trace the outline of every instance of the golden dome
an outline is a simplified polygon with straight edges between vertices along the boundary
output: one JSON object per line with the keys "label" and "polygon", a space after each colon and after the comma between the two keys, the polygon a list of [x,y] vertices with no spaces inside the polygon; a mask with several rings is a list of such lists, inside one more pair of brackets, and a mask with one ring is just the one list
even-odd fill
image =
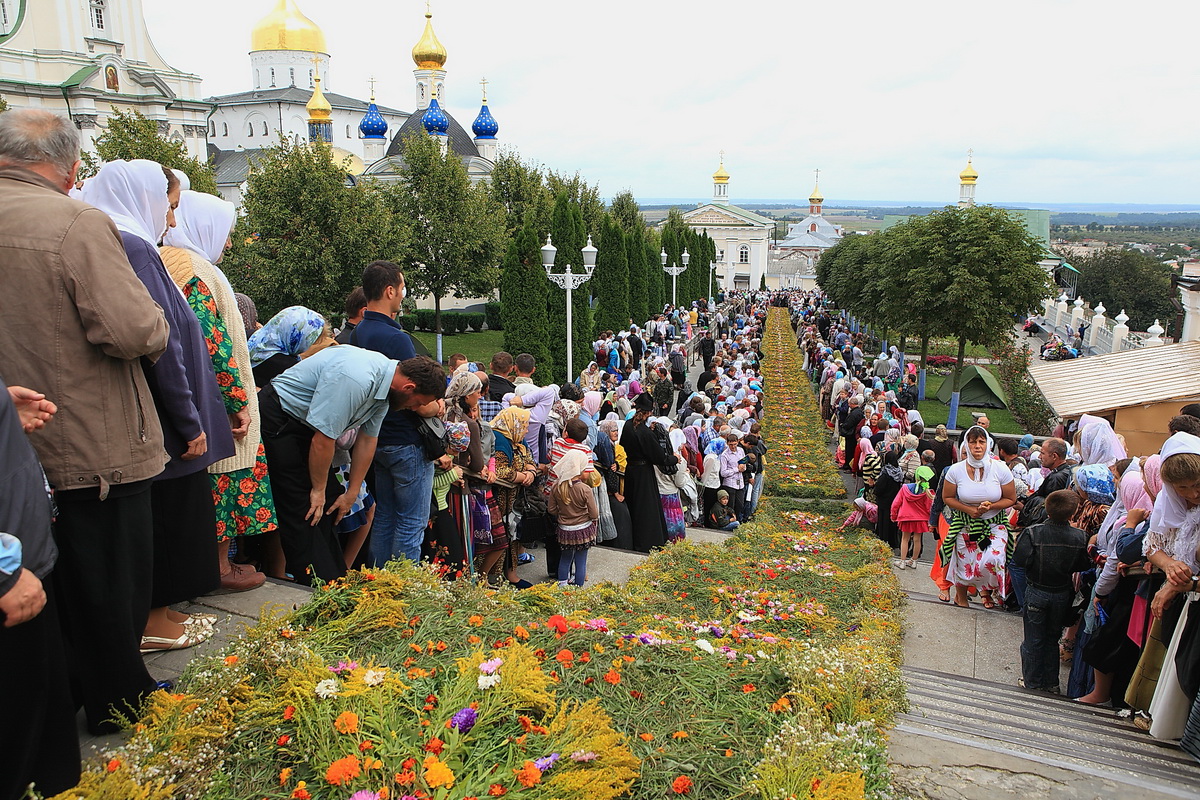
{"label": "golden dome", "polygon": [[960,182],[963,184],[972,184],[976,183],[979,176],[976,170],[973,168],[971,158],[969,158],[967,167],[960,173]]}
{"label": "golden dome", "polygon": [[281,50],[328,53],[325,37],[321,29],[300,11],[294,0],[277,0],[275,8],[252,29],[251,51],[274,51]]}
{"label": "golden dome", "polygon": [[447,51],[438,39],[433,29],[431,19],[432,15],[429,11],[425,14],[426,22],[425,29],[419,41],[412,49],[412,58],[417,67],[421,69],[439,69],[443,67],[447,59]]}
{"label": "golden dome", "polygon": [[713,175],[713,183],[726,184],[729,182],[730,176],[724,167],[722,157],[718,170]]}
{"label": "golden dome", "polygon": [[309,122],[323,122],[330,121],[332,116],[332,107],[322,92],[320,86],[321,81],[320,77],[314,77],[314,91],[312,96],[306,105],[309,115]]}
{"label": "golden dome", "polygon": [[823,204],[824,198],[819,189],[819,185],[815,184],[809,198],[810,204],[818,205]]}

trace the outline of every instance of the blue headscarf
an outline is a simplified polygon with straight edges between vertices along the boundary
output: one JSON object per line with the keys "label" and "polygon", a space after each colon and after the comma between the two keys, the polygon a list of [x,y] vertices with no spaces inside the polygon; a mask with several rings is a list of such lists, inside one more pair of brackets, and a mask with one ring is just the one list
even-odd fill
{"label": "blue headscarf", "polygon": [[1115,481],[1111,471],[1108,467],[1102,464],[1090,464],[1078,468],[1074,475],[1075,484],[1094,503],[1101,505],[1111,505],[1115,498]]}
{"label": "blue headscarf", "polygon": [[713,455],[720,456],[727,448],[727,444],[724,438],[718,437],[709,443],[705,450],[705,455]]}
{"label": "blue headscarf", "polygon": [[257,366],[276,354],[290,355],[297,358],[317,341],[325,327],[325,320],[320,314],[302,306],[291,306],[280,311],[249,338],[248,345],[250,354],[251,366]]}

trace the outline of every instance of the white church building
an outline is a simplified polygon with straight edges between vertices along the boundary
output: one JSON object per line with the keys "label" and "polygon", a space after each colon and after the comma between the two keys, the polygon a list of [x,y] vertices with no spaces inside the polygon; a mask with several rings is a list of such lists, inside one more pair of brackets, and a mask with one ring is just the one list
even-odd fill
{"label": "white church building", "polygon": [[682,214],[684,221],[696,232],[706,232],[714,241],[718,250],[714,284],[726,290],[757,289],[766,273],[771,237],[775,221],[729,203],[729,189],[730,175],[725,169],[722,155],[720,166],[713,176],[713,193],[712,200]]}

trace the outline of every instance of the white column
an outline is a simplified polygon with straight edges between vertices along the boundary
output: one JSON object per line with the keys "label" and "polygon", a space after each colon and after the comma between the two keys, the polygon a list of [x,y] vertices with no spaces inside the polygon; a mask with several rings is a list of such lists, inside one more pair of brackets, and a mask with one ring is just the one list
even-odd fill
{"label": "white column", "polygon": [[1127,325],[1128,317],[1123,309],[1115,318],[1115,324],[1112,330],[1113,334],[1112,349],[1112,353],[1120,353],[1123,349],[1124,343],[1130,331]]}
{"label": "white column", "polygon": [[1094,314],[1091,320],[1091,326],[1088,332],[1087,346],[1094,347],[1098,344],[1100,331],[1107,325],[1107,320],[1104,316],[1106,309],[1101,302],[1094,310]]}
{"label": "white column", "polygon": [[1084,315],[1084,302],[1081,297],[1077,297],[1074,302],[1070,318],[1070,325],[1073,329],[1077,329],[1081,323]]}
{"label": "white column", "polygon": [[1181,303],[1185,313],[1183,328],[1180,341],[1191,341],[1200,339],[1200,292],[1189,291],[1182,287],[1180,291]]}

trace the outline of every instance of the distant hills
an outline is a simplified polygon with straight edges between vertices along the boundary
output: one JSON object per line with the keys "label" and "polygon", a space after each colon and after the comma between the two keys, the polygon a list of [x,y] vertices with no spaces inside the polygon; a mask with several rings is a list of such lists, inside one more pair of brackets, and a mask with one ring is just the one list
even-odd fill
{"label": "distant hills", "polygon": [[[993,204],[1003,208],[1032,209],[1046,209],[1055,212],[1078,212],[1088,214],[1108,215],[1125,213],[1132,214],[1159,214],[1200,213],[1200,204],[1165,204],[1109,203],[1015,203],[1004,202]],[[911,209],[934,210],[953,203],[926,201],[852,200],[830,200],[825,203],[824,208],[829,211],[864,210],[890,214],[901,213],[913,213]],[[809,206],[806,199],[789,200],[771,199],[738,199],[737,206],[749,209],[791,209]],[[699,201],[695,198],[646,198],[639,201],[642,209],[667,209],[673,206],[684,208],[694,207]]]}

